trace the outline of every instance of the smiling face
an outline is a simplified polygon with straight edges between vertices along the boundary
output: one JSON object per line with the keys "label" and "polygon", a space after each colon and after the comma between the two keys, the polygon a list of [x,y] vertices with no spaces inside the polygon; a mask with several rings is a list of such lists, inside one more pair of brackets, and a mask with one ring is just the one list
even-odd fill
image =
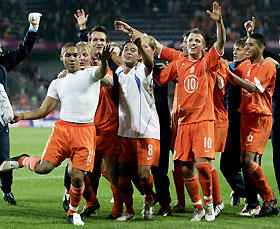
{"label": "smiling face", "polygon": [[133,67],[137,64],[137,62],[140,57],[138,49],[136,45],[132,43],[127,43],[124,47],[122,54],[122,58],[125,63],[127,66],[132,68]]}
{"label": "smiling face", "polygon": [[201,58],[202,56],[203,50],[205,50],[206,49],[204,37],[201,34],[191,33],[190,34],[186,39],[187,39],[187,50],[188,54],[191,58],[192,59],[197,60]]}
{"label": "smiling face", "polygon": [[80,68],[80,64],[79,51],[77,47],[76,46],[72,46],[70,47],[66,47],[64,50],[64,51],[60,57],[60,59],[63,63],[65,67],[69,73],[73,73],[79,70]]}
{"label": "smiling face", "polygon": [[91,33],[91,38],[90,42],[91,48],[92,56],[96,58],[100,52],[101,53],[102,53],[103,47],[107,44],[106,35],[105,33],[97,31],[95,31]]}
{"label": "smiling face", "polygon": [[249,37],[247,40],[245,45],[246,57],[250,59],[252,63],[255,59],[258,59],[262,54],[262,52],[264,48],[264,46],[260,46],[257,42],[256,39]]}

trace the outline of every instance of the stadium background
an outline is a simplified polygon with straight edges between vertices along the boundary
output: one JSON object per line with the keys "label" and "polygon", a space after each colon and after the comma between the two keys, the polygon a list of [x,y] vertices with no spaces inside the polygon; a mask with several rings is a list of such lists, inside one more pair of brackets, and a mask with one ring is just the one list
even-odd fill
{"label": "stadium background", "polygon": [[[39,38],[28,58],[9,74],[8,79],[9,96],[15,110],[31,109],[40,106],[45,97],[47,88],[51,80],[64,68],[59,59],[60,47],[65,43],[71,41],[78,41],[79,31],[76,21],[73,15],[77,9],[84,9],[89,18],[87,25],[89,29],[96,25],[103,25],[108,29],[110,41],[122,44],[129,38],[120,31],[114,31],[113,20],[122,20],[141,31],[151,35],[167,46],[180,50],[183,32],[189,29],[197,27],[208,33],[215,33],[215,24],[205,13],[206,9],[212,9],[212,0],[206,0],[197,1],[187,0],[146,0],[142,1],[128,0],[119,1],[115,0],[25,0],[18,1],[14,0],[0,0],[0,42],[4,51],[16,48],[18,44],[23,38],[29,26],[27,18],[29,12],[42,12],[42,16],[39,29]],[[265,35],[267,39],[267,48],[279,54],[279,45],[278,41],[280,29],[278,21],[280,17],[279,2],[275,0],[225,0],[219,2],[222,6],[224,22],[227,34],[227,42],[225,48],[225,58],[232,60],[232,45],[235,40],[246,35],[242,24],[254,15],[256,19],[256,31]],[[169,86],[170,107],[172,103],[173,91],[173,84]]]}

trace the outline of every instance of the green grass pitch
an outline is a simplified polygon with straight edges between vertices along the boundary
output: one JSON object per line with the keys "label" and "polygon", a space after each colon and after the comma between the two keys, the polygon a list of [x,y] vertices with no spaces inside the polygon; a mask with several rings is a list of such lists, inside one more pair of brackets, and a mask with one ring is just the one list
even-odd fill
{"label": "green grass pitch", "polygon": [[[62,207],[62,199],[64,192],[63,180],[64,170],[67,160],[61,166],[57,168],[51,173],[47,175],[37,175],[25,168],[14,171],[14,178],[12,190],[18,202],[18,206],[7,206],[3,199],[0,199],[0,228],[76,228],[77,226],[67,224],[66,215]],[[133,222],[118,222],[106,219],[111,212],[112,205],[110,202],[112,196],[108,181],[101,177],[100,185],[97,196],[101,205],[98,215],[83,219],[86,225],[83,228],[179,228],[279,228],[280,220],[279,216],[266,218],[246,218],[235,215],[243,208],[243,203],[238,207],[231,207],[229,197],[231,190],[219,170],[219,154],[214,164],[219,172],[222,199],[225,204],[225,208],[221,215],[213,222],[190,222],[192,215],[193,208],[188,196],[186,202],[187,213],[179,214],[174,214],[169,217],[154,216],[152,220],[144,222],[141,218],[142,203],[143,199],[136,189],[134,192],[134,206],[137,219]],[[43,150],[48,137],[51,132],[51,128],[10,128],[11,148],[11,156],[27,153],[33,156],[37,155],[41,156]],[[272,148],[269,140],[262,163],[262,167],[272,189],[279,200],[279,195],[274,175],[274,171],[272,163]],[[174,186],[172,180],[170,188],[172,201],[172,207],[176,202],[176,198]],[[82,200],[79,212],[82,208],[85,202]],[[159,210],[159,205],[155,205],[155,212]],[[172,162],[172,157],[170,154],[170,162]],[[172,163],[170,163],[170,172],[172,167]],[[172,177],[169,171],[170,178]]]}

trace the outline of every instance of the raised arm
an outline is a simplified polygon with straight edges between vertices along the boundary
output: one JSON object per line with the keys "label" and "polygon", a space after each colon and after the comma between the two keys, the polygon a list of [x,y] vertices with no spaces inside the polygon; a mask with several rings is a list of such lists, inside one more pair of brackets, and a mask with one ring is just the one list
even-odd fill
{"label": "raised arm", "polygon": [[215,46],[217,50],[219,53],[223,53],[224,49],[224,45],[226,42],[226,34],[222,18],[221,9],[220,5],[216,2],[214,2],[212,12],[211,12],[208,10],[206,11],[209,16],[216,22],[217,30],[217,41],[215,42]]}
{"label": "raised arm", "polygon": [[141,43],[141,38],[137,35],[132,34],[132,40],[138,48],[142,57],[143,62],[145,66],[145,73],[147,77],[152,71],[154,65],[152,57],[148,54],[145,48],[144,49]]}
{"label": "raised arm", "polygon": [[28,18],[29,24],[29,29],[23,40],[15,50],[11,51],[9,51],[2,56],[0,60],[0,64],[4,66],[7,71],[8,72],[12,70],[29,54],[33,47],[38,36],[38,35],[37,31],[39,27],[40,19],[42,15],[41,13],[34,12],[29,14]]}
{"label": "raised arm", "polygon": [[248,37],[252,34],[254,33],[255,23],[255,17],[252,17],[252,20],[248,20],[248,21],[244,23],[244,27],[245,27],[247,33],[247,37]]}
{"label": "raised arm", "polygon": [[85,13],[83,9],[79,10],[78,8],[77,13],[78,14],[74,14],[74,16],[76,19],[79,26],[80,31],[81,30],[85,30],[86,29],[86,25],[88,18],[89,15],[85,15]]}
{"label": "raised arm", "polygon": [[[132,27],[126,23],[122,21],[114,21],[115,30],[118,30],[128,34],[130,37],[131,38],[132,38],[132,34],[134,34],[140,37],[141,37],[145,34]],[[156,50],[155,55],[158,55],[160,52],[162,48],[162,44],[160,44],[155,38],[156,46]]]}
{"label": "raised arm", "polygon": [[[111,56],[112,52],[112,50],[110,50],[110,46],[108,43],[103,49],[103,50],[102,54],[99,54],[99,58],[101,62],[100,66],[98,68],[95,73],[95,77],[100,80],[103,79],[108,71],[108,60]],[[111,81],[111,87],[113,83],[112,77],[105,78]],[[108,83],[110,83],[109,81]]]}

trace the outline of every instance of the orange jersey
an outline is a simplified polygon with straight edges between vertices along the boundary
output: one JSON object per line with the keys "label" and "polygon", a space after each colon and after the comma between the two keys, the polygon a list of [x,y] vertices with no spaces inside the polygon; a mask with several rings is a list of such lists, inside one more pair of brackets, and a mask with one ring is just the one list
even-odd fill
{"label": "orange jersey", "polygon": [[253,114],[268,115],[272,115],[271,104],[272,106],[272,97],[274,90],[275,86],[276,74],[276,69],[274,63],[267,63],[263,65],[263,63],[264,59],[258,63],[251,65],[250,62],[246,61],[240,64],[239,70],[241,78],[254,84],[255,84],[258,89],[257,91],[250,93],[242,88],[241,95],[241,104],[239,110],[240,113],[245,114]]}
{"label": "orange jersey", "polygon": [[[102,135],[102,136],[107,135],[108,135],[108,131],[111,132],[116,132],[117,134],[118,126],[118,110],[115,105],[112,98],[112,88],[108,88],[104,86],[101,86],[100,93],[99,102],[95,116],[94,123],[96,126],[96,132],[97,136]],[[107,73],[113,77],[113,72],[109,69]],[[107,137],[112,137],[112,135],[111,135]]]}
{"label": "orange jersey", "polygon": [[159,56],[160,59],[165,60],[170,62],[176,60],[180,59],[184,59],[184,57],[183,52],[179,51],[176,50],[165,46],[162,46],[162,48],[161,52]]}
{"label": "orange jersey", "polygon": [[202,59],[194,61],[189,60],[189,57],[185,57],[184,59],[172,61],[166,68],[162,70],[160,74],[155,77],[155,78],[159,85],[165,84],[177,78],[178,76],[178,95],[179,117],[178,124],[186,124],[208,120],[215,120],[214,111],[213,92],[216,80],[216,74],[212,73],[217,71],[220,55],[214,46],[213,46],[207,54]]}
{"label": "orange jersey", "polygon": [[224,97],[226,90],[227,79],[228,73],[228,69],[225,63],[220,62],[219,67],[217,71],[218,76],[222,79],[224,85],[222,89],[215,88],[213,96],[214,100],[214,104],[215,122],[215,126],[219,127],[223,127],[228,126],[228,115],[227,111],[224,106],[223,101],[224,103]]}

